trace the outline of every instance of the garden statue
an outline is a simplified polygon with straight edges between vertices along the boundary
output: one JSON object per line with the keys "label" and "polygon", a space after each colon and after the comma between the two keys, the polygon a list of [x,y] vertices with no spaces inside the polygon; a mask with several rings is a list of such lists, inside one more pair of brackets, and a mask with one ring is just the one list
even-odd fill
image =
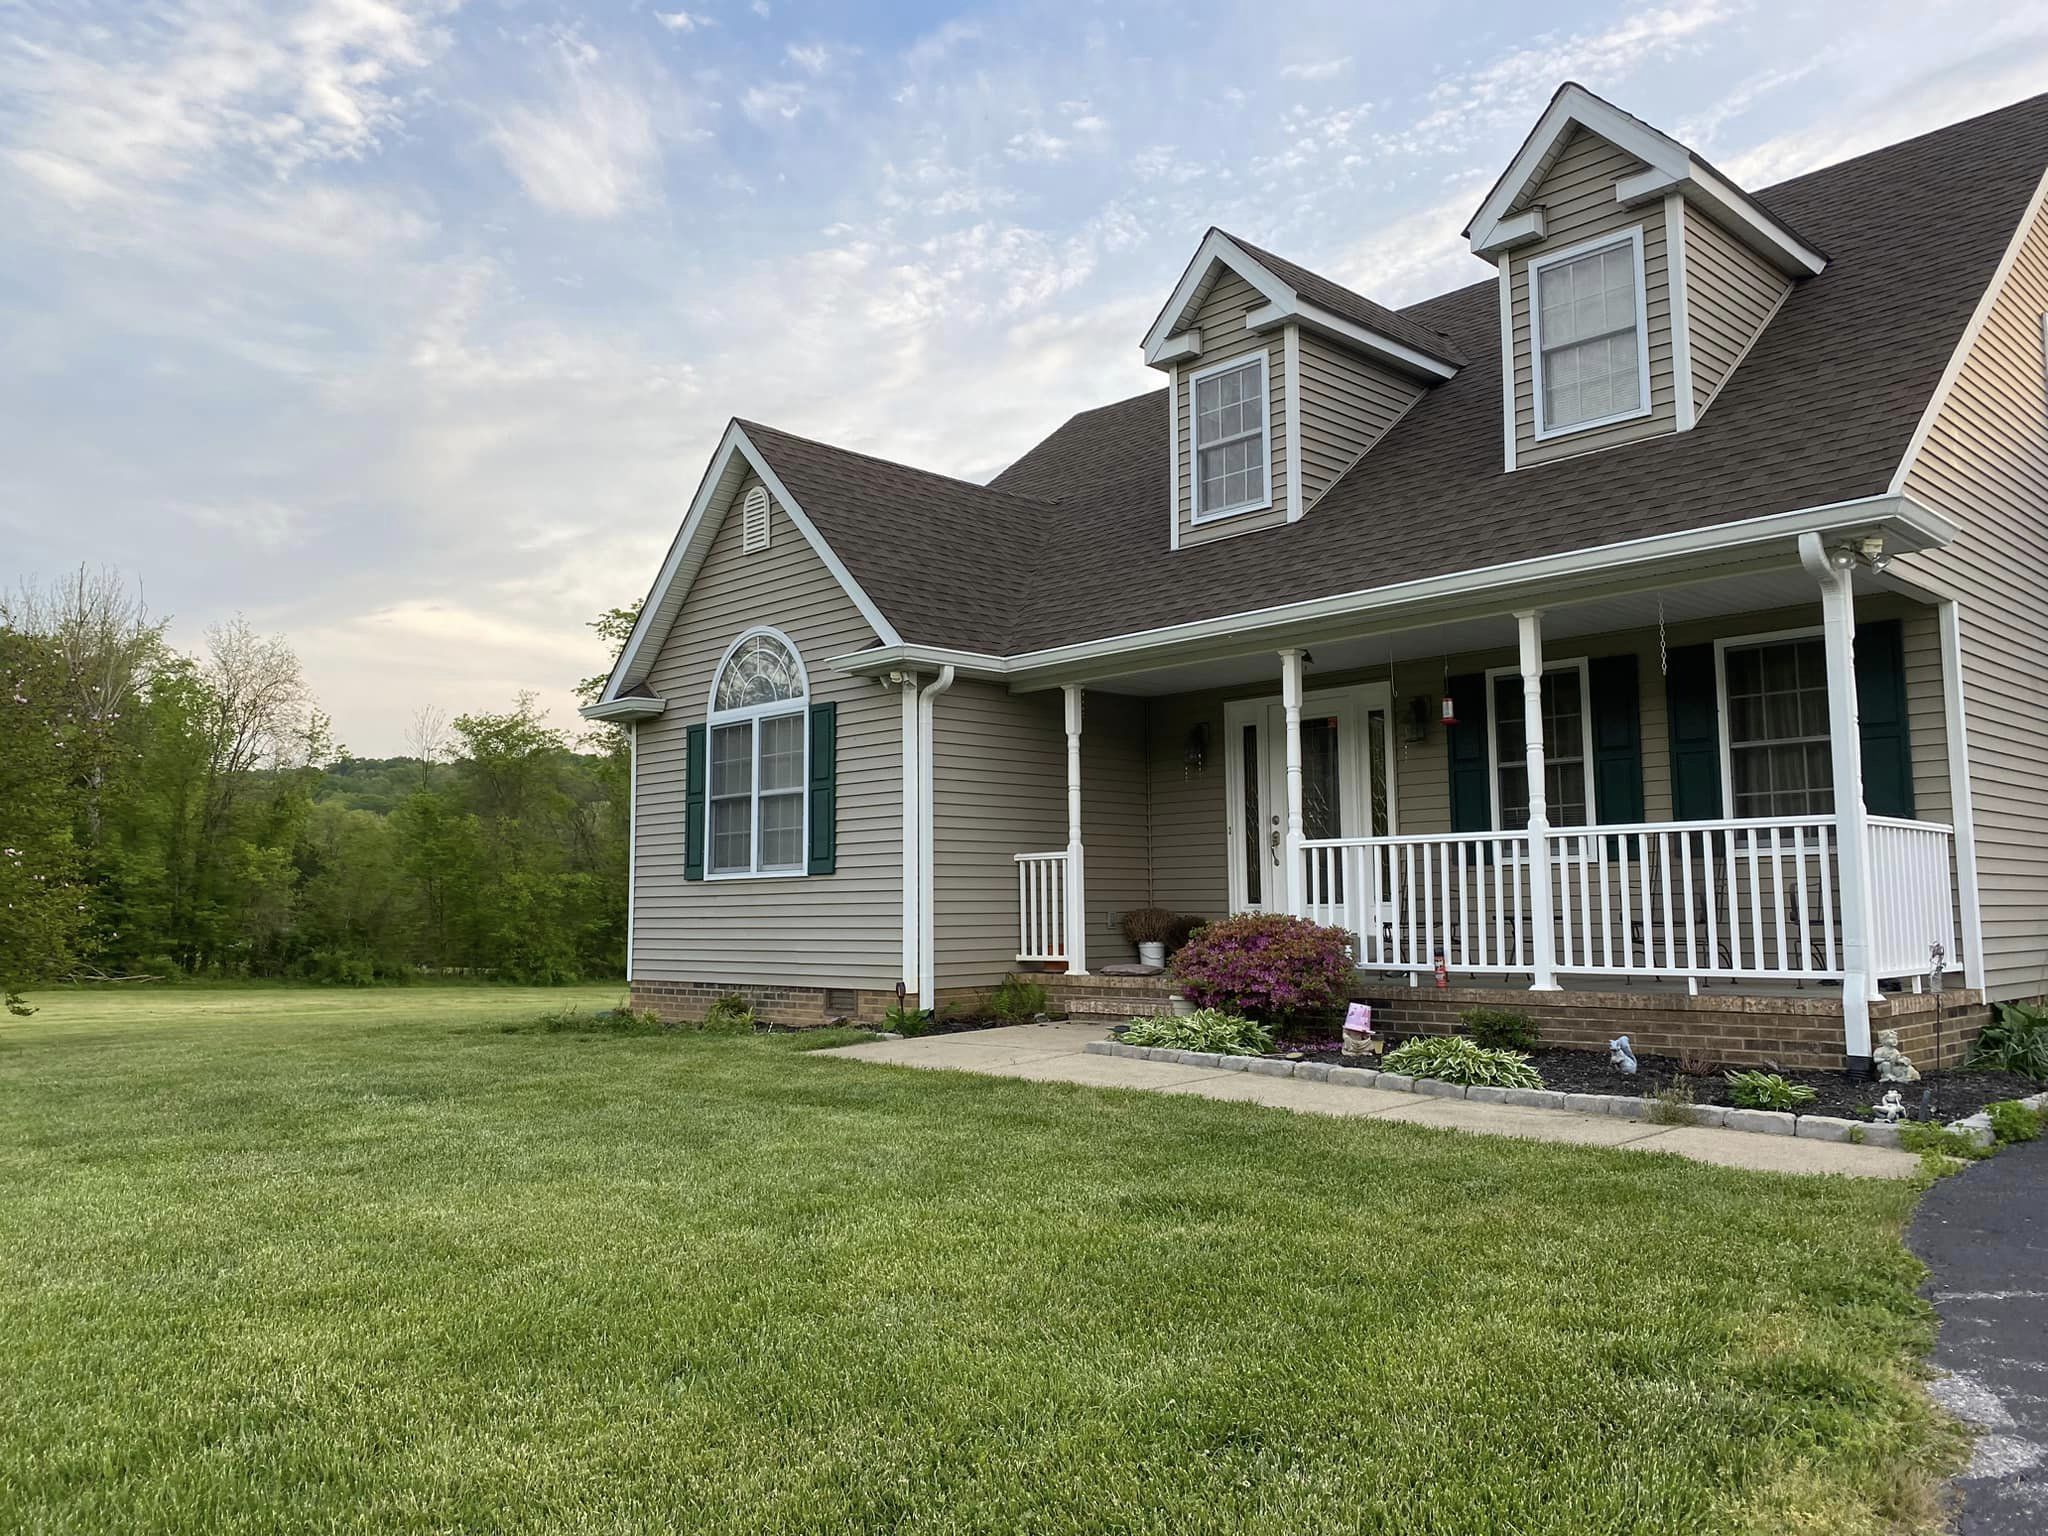
{"label": "garden statue", "polygon": [[1909,1058],[1899,1049],[1897,1029],[1885,1029],[1878,1034],[1879,1044],[1871,1059],[1879,1081],[1887,1083],[1906,1083],[1918,1081],[1921,1075]]}
{"label": "garden statue", "polygon": [[1610,1064],[1618,1069],[1625,1075],[1635,1075],[1639,1067],[1628,1036],[1623,1035],[1610,1041]]}
{"label": "garden statue", "polygon": [[1365,1003],[1353,1002],[1349,1005],[1342,1029],[1341,1055],[1348,1058],[1364,1058],[1376,1055],[1379,1042],[1375,1039],[1371,1023],[1371,1006]]}
{"label": "garden statue", "polygon": [[1873,1112],[1887,1124],[1896,1124],[1906,1113],[1904,1102],[1898,1090],[1896,1088],[1887,1090]]}

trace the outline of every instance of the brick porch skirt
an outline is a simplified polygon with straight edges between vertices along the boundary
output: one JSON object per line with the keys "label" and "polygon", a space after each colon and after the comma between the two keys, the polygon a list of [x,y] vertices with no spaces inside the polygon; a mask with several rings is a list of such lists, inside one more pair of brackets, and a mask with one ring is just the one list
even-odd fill
{"label": "brick porch skirt", "polygon": [[[1780,996],[1706,991],[1695,997],[1670,991],[1533,993],[1524,988],[1436,987],[1426,982],[1417,988],[1385,983],[1354,988],[1354,997],[1372,1003],[1375,1028],[1396,1033],[1450,1033],[1464,1010],[1487,1006],[1526,1014],[1538,1025],[1544,1044],[1604,1050],[1612,1038],[1627,1033],[1637,1053],[1676,1055],[1681,1048],[1703,1050],[1715,1064],[1830,1070],[1843,1066],[1842,1009],[1838,993]],[[1902,1051],[1923,1067],[1959,1064],[1991,1012],[1978,993],[1958,990],[1935,994],[1890,994],[1870,1006],[1872,1033],[1896,1027]]]}

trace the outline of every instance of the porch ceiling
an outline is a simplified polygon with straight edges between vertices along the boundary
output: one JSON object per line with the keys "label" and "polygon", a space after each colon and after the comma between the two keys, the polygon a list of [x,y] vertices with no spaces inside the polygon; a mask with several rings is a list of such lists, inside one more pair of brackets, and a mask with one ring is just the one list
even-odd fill
{"label": "porch ceiling", "polygon": [[[1543,606],[1546,650],[1558,640],[1656,626],[1660,609],[1667,624],[1812,605],[1818,623],[1819,594],[1812,577],[1793,566]],[[1511,613],[1501,613],[1362,635],[1303,639],[1312,657],[1312,672],[1325,674],[1369,669],[1404,660],[1515,646],[1516,622]],[[1252,650],[1140,670],[1098,673],[1087,680],[1106,691],[1144,697],[1270,682],[1277,688],[1280,668],[1274,645],[1270,641]],[[1864,571],[1855,573],[1858,596],[1899,590]]]}

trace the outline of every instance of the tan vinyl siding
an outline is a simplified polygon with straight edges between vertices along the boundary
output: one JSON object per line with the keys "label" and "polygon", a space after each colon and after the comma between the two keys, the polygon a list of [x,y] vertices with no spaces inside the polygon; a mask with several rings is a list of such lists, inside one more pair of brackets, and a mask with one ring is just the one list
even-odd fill
{"label": "tan vinyl siding", "polygon": [[[1527,201],[1544,206],[1547,232],[1543,241],[1509,254],[1515,380],[1517,465],[1525,466],[1674,431],[1676,419],[1666,242],[1662,204],[1633,209],[1615,203],[1615,181],[1642,169],[1642,163],[1595,135],[1579,129],[1566,141],[1541,185]],[[1646,417],[1536,441],[1528,263],[1546,254],[1631,229],[1642,230],[1651,409]]]}
{"label": "tan vinyl siding", "polygon": [[1900,559],[1900,567],[1957,599],[1960,611],[1963,678],[1988,991],[1995,998],[2031,997],[2048,990],[2048,705],[2048,480],[2048,382],[2044,382],[2042,318],[2048,311],[2048,228],[2038,219],[2021,248],[1954,385],[1906,477],[1906,491],[1956,521],[1960,535],[1949,549]]}
{"label": "tan vinyl siding", "polygon": [[1696,412],[1703,412],[1790,289],[1790,279],[1731,237],[1699,209],[1684,209],[1686,302]]}
{"label": "tan vinyl siding", "polygon": [[[934,964],[939,987],[986,986],[1016,968],[1019,918],[1016,854],[1064,851],[1067,838],[1067,786],[1063,699],[1057,691],[1017,695],[996,684],[963,681],[935,701],[933,724]],[[1109,921],[1149,899],[1143,705],[1100,692],[1087,697],[1083,723],[1083,841],[1087,856],[1088,942],[1091,965],[1131,958],[1131,951]]]}
{"label": "tan vinyl siding", "polygon": [[[1180,364],[1176,404],[1179,450],[1177,469],[1180,542],[1189,545],[1274,526],[1285,522],[1287,493],[1285,365],[1281,327],[1265,333],[1250,332],[1244,324],[1245,311],[1265,303],[1262,295],[1234,271],[1222,270],[1197,308],[1192,323],[1201,330],[1201,357]],[[1192,522],[1193,497],[1192,474],[1193,451],[1191,409],[1192,375],[1221,362],[1263,351],[1267,358],[1269,488],[1272,499],[1270,509],[1242,513],[1199,525]]]}
{"label": "tan vinyl siding", "polygon": [[[876,643],[877,636],[779,505],[772,512],[770,549],[746,556],[738,512],[724,518],[647,678],[668,709],[639,726],[634,971],[638,980],[882,988],[893,987],[900,970],[901,858],[900,708],[897,697],[872,682],[834,674],[826,659]],[[714,671],[733,639],[755,625],[774,625],[796,644],[809,676],[812,700],[838,704],[838,866],[832,876],[685,881],[685,727],[705,721]],[[733,491],[732,507],[755,481],[750,475]]]}
{"label": "tan vinyl siding", "polygon": [[1369,363],[1305,330],[1299,340],[1301,470],[1305,508],[1311,507],[1422,395],[1422,386]]}
{"label": "tan vinyl siding", "polygon": [[[1226,737],[1223,693],[1213,691],[1150,699],[1150,746],[1148,755],[1152,830],[1151,885],[1154,902],[1177,912],[1209,917],[1224,916],[1228,905],[1226,754],[1238,748]],[[1187,763],[1188,735],[1199,727],[1206,732],[1207,749],[1199,769]]]}

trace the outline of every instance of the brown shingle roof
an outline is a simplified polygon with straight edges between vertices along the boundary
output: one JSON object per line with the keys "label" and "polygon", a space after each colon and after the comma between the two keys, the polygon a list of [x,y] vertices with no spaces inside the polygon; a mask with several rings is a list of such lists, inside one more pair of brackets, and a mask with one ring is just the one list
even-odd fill
{"label": "brown shingle roof", "polygon": [[1780,184],[1757,199],[1831,253],[1827,271],[1798,285],[1694,430],[1509,473],[1501,466],[1497,286],[1489,280],[1401,310],[1408,324],[1455,339],[1469,360],[1454,379],[1436,386],[1297,524],[1175,552],[1170,550],[1164,390],[1078,414],[983,488],[748,426],[843,560],[909,641],[1009,654],[1883,493],[2048,161],[2048,95]]}
{"label": "brown shingle roof", "polygon": [[1254,245],[1227,231],[1218,231],[1296,290],[1302,298],[1336,315],[1452,365],[1464,365],[1466,356],[1451,336],[1423,325],[1408,315],[1391,310],[1331,280]]}

